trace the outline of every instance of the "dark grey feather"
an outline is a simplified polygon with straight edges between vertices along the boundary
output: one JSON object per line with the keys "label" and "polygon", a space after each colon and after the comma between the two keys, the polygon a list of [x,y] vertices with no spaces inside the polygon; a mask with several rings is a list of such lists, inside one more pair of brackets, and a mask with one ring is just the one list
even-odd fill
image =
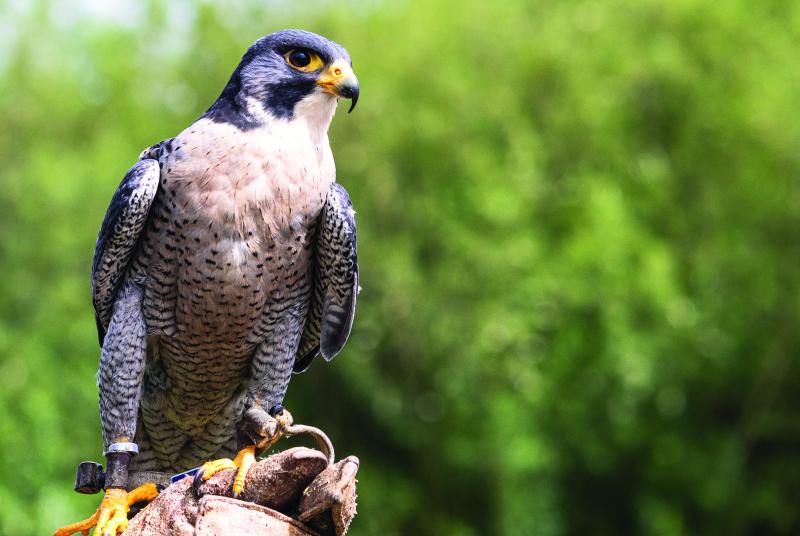
{"label": "dark grey feather", "polygon": [[93,301],[100,345],[102,346],[111,317],[115,298],[146,223],[149,211],[157,192],[160,178],[160,168],[156,159],[144,158],[136,163],[127,173],[114,194],[101,226],[94,253],[91,278],[92,284]]}
{"label": "dark grey feather", "polygon": [[343,186],[335,182],[330,188],[321,214],[317,232],[315,273],[310,306],[294,367],[294,372],[303,372],[320,352],[326,360],[331,360],[342,348],[346,342],[352,327],[358,290],[358,274],[355,215],[349,196]]}

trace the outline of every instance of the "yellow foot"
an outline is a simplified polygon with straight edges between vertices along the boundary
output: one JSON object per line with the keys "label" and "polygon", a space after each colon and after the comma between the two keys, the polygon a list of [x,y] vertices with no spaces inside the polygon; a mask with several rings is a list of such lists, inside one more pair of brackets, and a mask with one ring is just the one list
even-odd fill
{"label": "yellow foot", "polygon": [[147,483],[128,492],[120,488],[111,488],[106,490],[105,495],[98,510],[88,519],[60,528],[55,532],[54,536],[67,536],[79,532],[87,536],[91,528],[96,525],[95,535],[114,536],[124,531],[128,523],[127,514],[131,505],[141,501],[150,501],[159,494],[154,483]]}
{"label": "yellow foot", "polygon": [[206,481],[219,472],[223,470],[237,468],[237,474],[233,486],[234,496],[238,496],[243,490],[246,475],[255,460],[255,446],[252,445],[241,449],[234,460],[224,458],[206,462],[201,468],[199,474],[200,480]]}

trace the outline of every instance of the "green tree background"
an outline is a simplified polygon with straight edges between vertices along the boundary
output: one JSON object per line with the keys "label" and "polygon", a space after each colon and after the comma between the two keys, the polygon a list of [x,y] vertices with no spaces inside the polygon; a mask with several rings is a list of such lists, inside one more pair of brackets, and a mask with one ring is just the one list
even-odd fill
{"label": "green tree background", "polygon": [[340,178],[358,209],[362,293],[351,343],[330,366],[320,362],[291,383],[287,404],[298,419],[326,429],[341,452],[361,457],[359,514],[352,534],[787,534],[800,532],[800,368],[800,68],[800,3],[792,1],[589,0],[422,1],[254,2],[71,2],[0,2],[0,475],[0,534],[45,534],[94,510],[99,498],[71,492],[75,464],[101,455],[95,381],[98,351],[89,295],[90,260],[99,223],[117,183],[142,149],[182,130],[214,100],[247,46],[259,36],[284,27],[302,27],[338,40],[350,50],[363,94],[355,114],[336,117],[331,135]]}

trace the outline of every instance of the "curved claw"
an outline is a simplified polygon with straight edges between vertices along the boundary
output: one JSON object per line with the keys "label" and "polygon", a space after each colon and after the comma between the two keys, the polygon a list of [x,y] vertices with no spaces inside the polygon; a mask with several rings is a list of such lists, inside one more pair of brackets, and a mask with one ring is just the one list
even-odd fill
{"label": "curved claw", "polygon": [[198,499],[200,496],[200,487],[205,480],[204,478],[204,470],[202,466],[198,468],[194,476],[192,487],[195,495]]}

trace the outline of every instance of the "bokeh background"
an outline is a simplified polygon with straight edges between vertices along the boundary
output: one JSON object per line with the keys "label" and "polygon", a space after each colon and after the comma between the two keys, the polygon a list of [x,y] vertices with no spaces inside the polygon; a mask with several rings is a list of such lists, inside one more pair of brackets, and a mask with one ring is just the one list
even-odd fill
{"label": "bokeh background", "polygon": [[5,0],[0,12],[0,534],[45,534],[94,510],[100,498],[71,492],[76,462],[102,457],[95,380],[99,352],[90,302],[89,270],[96,232],[115,186],[143,148],[181,131],[215,99],[246,47],[264,33],[297,26],[324,34],[348,47],[362,85],[362,99],[352,116],[339,112],[331,133],[339,174],[357,206],[362,290],[352,341],[330,366],[320,362],[291,383],[287,404],[299,420],[324,427],[341,453],[361,457],[359,513],[353,535],[780,534],[800,533],[800,167],[800,3],[793,1],[519,0],[458,2],[422,0],[257,1],[249,2]]}

